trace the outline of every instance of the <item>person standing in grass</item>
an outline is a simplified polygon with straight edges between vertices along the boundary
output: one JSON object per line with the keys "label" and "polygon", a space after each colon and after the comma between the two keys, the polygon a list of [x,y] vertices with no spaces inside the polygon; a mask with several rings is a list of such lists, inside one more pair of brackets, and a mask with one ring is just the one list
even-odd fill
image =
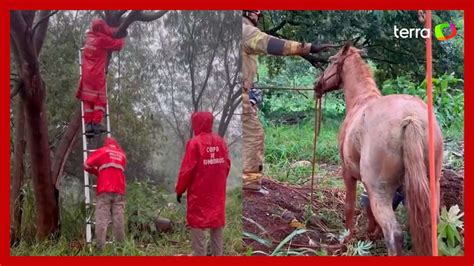
{"label": "person standing in grass", "polygon": [[191,119],[194,137],[188,141],[184,157],[181,166],[176,186],[177,201],[181,203],[182,196],[187,190],[187,224],[190,230],[192,250],[194,256],[206,256],[205,233],[205,229],[210,229],[211,245],[211,252],[213,256],[218,256],[223,255],[223,229],[225,225],[225,216],[226,184],[231,164],[228,153],[228,149],[224,139],[212,132],[213,116],[211,112],[196,112],[192,114]]}
{"label": "person standing in grass", "polygon": [[261,31],[257,26],[262,14],[260,10],[243,10],[242,35],[242,73],[243,83],[242,102],[243,114],[242,118],[243,130],[243,170],[242,181],[244,190],[252,192],[256,192],[265,195],[269,192],[261,186],[263,175],[264,141],[264,132],[263,127],[258,117],[258,106],[263,102],[262,91],[254,87],[254,79],[257,74],[257,61],[258,55],[273,55],[277,56],[308,55],[322,52],[334,47],[334,45],[330,44],[303,43],[277,38]]}
{"label": "person standing in grass", "polygon": [[92,153],[88,158],[84,164],[84,170],[97,176],[96,203],[95,217],[96,221],[95,227],[96,245],[99,251],[103,250],[106,240],[107,227],[112,221],[115,241],[119,243],[123,242],[125,237],[124,226],[125,192],[126,183],[124,174],[126,163],[126,155],[115,139],[111,137],[107,137],[105,141],[105,145]]}

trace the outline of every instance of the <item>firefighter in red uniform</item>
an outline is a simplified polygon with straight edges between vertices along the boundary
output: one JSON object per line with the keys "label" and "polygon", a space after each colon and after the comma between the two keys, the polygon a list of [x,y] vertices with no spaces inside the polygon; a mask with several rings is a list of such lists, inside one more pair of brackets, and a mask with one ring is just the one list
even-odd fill
{"label": "firefighter in red uniform", "polygon": [[105,68],[109,51],[117,51],[123,48],[124,43],[124,39],[114,39],[112,36],[116,33],[116,28],[109,27],[104,20],[96,19],[92,21],[91,30],[87,32],[82,59],[82,75],[76,97],[83,101],[84,115],[84,120],[86,124],[86,134],[89,138],[103,131],[100,125],[104,114],[106,111],[106,77]]}
{"label": "firefighter in red uniform", "polygon": [[124,198],[125,192],[125,179],[124,172],[126,164],[126,155],[115,139],[111,137],[107,137],[105,141],[105,145],[92,153],[84,163],[84,167],[86,171],[97,176],[96,205],[95,218],[96,216],[95,232],[98,250],[102,250],[105,244],[107,228],[108,224],[112,221],[114,237],[117,242],[123,242],[125,237],[124,228],[124,212],[125,202]]}
{"label": "firefighter in red uniform", "polygon": [[231,163],[229,158],[228,151],[225,141],[219,136],[212,133],[213,115],[209,112],[197,112],[192,114],[192,125],[194,137],[188,141],[185,154],[182,162],[176,187],[177,200],[180,204],[182,195],[187,190],[187,224],[191,232],[191,242],[193,255],[200,256],[206,255],[206,250],[204,240],[204,229],[210,229],[212,255],[218,256],[223,254],[223,228],[225,224],[225,213],[226,185]]}

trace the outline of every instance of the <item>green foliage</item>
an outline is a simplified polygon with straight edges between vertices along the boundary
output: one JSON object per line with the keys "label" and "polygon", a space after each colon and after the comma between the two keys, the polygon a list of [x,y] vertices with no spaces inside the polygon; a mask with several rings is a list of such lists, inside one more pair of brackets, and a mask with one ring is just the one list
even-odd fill
{"label": "green foliage", "polygon": [[[258,76],[255,82],[256,86],[288,86],[299,87],[312,88],[314,84],[314,80],[318,72],[314,67],[308,67],[307,61],[299,57],[267,57],[259,57],[261,64],[258,65]],[[266,58],[272,58],[275,60],[269,60]]]}
{"label": "green foliage", "polygon": [[457,205],[450,207],[449,212],[444,206],[441,212],[440,221],[438,225],[438,246],[440,255],[448,256],[463,255],[463,251],[464,239],[461,235],[459,231],[464,229],[464,223],[462,219],[465,213],[462,213]]}
{"label": "green foliage", "polygon": [[353,243],[346,245],[347,249],[348,250],[342,254],[345,256],[369,256],[371,255],[370,250],[372,249],[373,245],[372,241],[365,240],[363,241],[360,240],[355,243]]}
{"label": "green foliage", "polygon": [[271,241],[268,240],[258,236],[252,233],[246,232],[244,230],[243,235],[245,237],[251,239],[267,247],[270,247],[271,245]]}
{"label": "green foliage", "polygon": [[[444,74],[437,78],[433,78],[433,101],[435,113],[438,121],[443,128],[449,128],[454,127],[462,130],[464,119],[464,97],[463,80],[455,77],[453,73],[449,74]],[[417,96],[426,101],[426,80],[418,84],[413,81],[407,76],[400,76],[395,79],[385,81],[382,86],[382,92],[384,95],[393,94],[408,94]]]}
{"label": "green foliage", "polygon": [[[417,11],[362,10],[352,11],[286,11],[265,11],[259,27],[273,35],[284,38],[302,42],[331,43],[341,44],[348,40],[360,38],[358,44],[367,50],[367,56],[377,64],[376,80],[392,79],[401,75],[412,75],[417,83],[424,79],[425,42],[423,38],[398,39],[394,37],[394,26],[401,28],[422,28],[423,24],[419,22]],[[441,42],[433,41],[433,54],[437,56],[433,66],[440,73],[449,72],[455,72],[457,76],[463,78],[464,73],[464,24],[463,11],[434,11],[433,16],[433,26],[439,23],[448,21],[456,24],[458,30],[456,37],[451,40]],[[302,68],[294,68],[290,62],[280,57],[271,57],[265,56],[259,60],[266,63],[269,68],[269,73],[274,76],[279,75],[288,69],[299,70],[302,76],[308,71]],[[283,23],[283,27],[276,31],[272,29]],[[324,58],[335,52],[331,51],[323,54]],[[309,67],[308,63],[299,63],[303,66]]]}
{"label": "green foliage", "polygon": [[263,104],[262,111],[266,119],[279,124],[292,124],[296,123],[300,120],[314,113],[314,101],[311,94],[299,94],[295,92],[272,92],[264,95],[264,100]]}
{"label": "green foliage", "polygon": [[[72,205],[64,200],[61,212],[61,230],[59,239],[55,241],[50,240],[39,242],[35,238],[34,200],[30,186],[26,186],[23,214],[22,240],[19,245],[11,248],[11,255],[26,255],[30,256],[43,255],[52,255],[57,256],[61,255],[88,256],[93,255],[110,256],[125,255],[129,256],[158,255],[168,255],[191,254],[191,249],[188,230],[186,226],[186,204],[175,204],[175,194],[168,194],[145,178],[144,181],[129,184],[127,188],[125,217],[126,241],[121,244],[106,245],[104,252],[99,252],[92,247],[85,245],[84,223],[85,215],[83,202]],[[224,231],[224,255],[237,255],[241,253],[242,226],[241,215],[242,211],[241,188],[237,188],[227,192],[226,211],[227,222]],[[172,231],[168,233],[158,233],[154,227],[153,221],[158,213],[163,217],[172,220]]]}
{"label": "green foliage", "polygon": [[36,231],[36,211],[34,195],[31,183],[27,182],[22,188],[23,200],[23,204],[21,208],[22,212],[22,217],[21,238],[22,242],[28,243],[32,243],[35,241]]}
{"label": "green foliage", "polygon": [[[151,184],[150,180],[147,179],[139,182],[134,182],[127,187],[127,197],[131,200],[127,200],[126,211],[125,215],[127,218],[128,229],[133,238],[138,238],[151,240],[151,234],[156,233],[156,229],[154,223],[155,218],[159,216],[166,205],[166,201],[164,197],[164,191],[158,187]],[[143,229],[149,229],[146,231]]]}
{"label": "green foliage", "polygon": [[[271,253],[267,253],[262,251],[254,251],[250,254],[257,254],[271,256],[300,256],[315,255],[319,256],[328,255],[323,251],[318,251],[314,249],[308,248],[291,248],[290,246],[292,240],[297,236],[305,233],[311,231],[307,229],[296,229],[282,240],[275,248]],[[261,238],[255,235],[245,232],[244,231],[244,235],[250,238],[255,240],[260,243],[265,244],[269,242],[269,241]],[[286,249],[285,245],[289,245]]]}
{"label": "green foliage", "polygon": [[[289,167],[294,163],[300,161],[312,161],[312,152],[314,132],[314,121],[307,119],[295,125],[278,125],[264,120],[265,136],[265,171],[268,175],[283,181],[298,183],[309,176],[311,172],[311,167],[303,166],[293,168]],[[325,162],[335,164],[339,164],[339,154],[337,140],[337,133],[340,122],[329,119],[323,119],[321,127],[321,131],[318,137],[317,152],[318,163]]]}

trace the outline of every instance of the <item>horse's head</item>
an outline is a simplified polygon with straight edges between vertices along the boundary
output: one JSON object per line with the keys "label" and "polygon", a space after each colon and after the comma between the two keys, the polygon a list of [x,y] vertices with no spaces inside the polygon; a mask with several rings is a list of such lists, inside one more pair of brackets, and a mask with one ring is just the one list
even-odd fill
{"label": "horse's head", "polygon": [[355,54],[360,55],[363,51],[352,46],[352,43],[348,42],[343,47],[338,53],[330,57],[329,60],[330,65],[328,66],[320,77],[318,81],[315,85],[315,90],[319,98],[324,94],[331,91],[339,89],[341,85],[342,81],[342,76],[343,66],[346,59],[351,56]]}

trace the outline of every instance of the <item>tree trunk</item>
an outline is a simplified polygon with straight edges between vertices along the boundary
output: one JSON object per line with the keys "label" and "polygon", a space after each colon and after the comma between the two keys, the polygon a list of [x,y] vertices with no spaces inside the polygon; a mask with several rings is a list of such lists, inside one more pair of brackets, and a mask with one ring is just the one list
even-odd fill
{"label": "tree trunk", "polygon": [[40,75],[38,58],[47,30],[50,15],[50,11],[40,11],[37,23],[33,25],[36,15],[36,11],[10,11],[10,19],[12,48],[16,61],[19,75],[23,86],[20,95],[24,105],[26,132],[26,140],[31,162],[31,171],[37,214],[37,235],[39,239],[44,239],[58,230],[58,219],[59,213],[51,173],[51,163],[45,103],[45,97],[46,91]]}
{"label": "tree trunk", "polygon": [[31,169],[37,212],[37,235],[41,240],[56,232],[58,228],[58,220],[59,212],[55,194],[56,194],[51,174],[51,164],[49,142],[45,104],[45,90],[37,68],[29,73],[28,84],[25,84],[26,93],[25,102],[25,110],[27,129],[27,145],[31,161]]}
{"label": "tree trunk", "polygon": [[[69,129],[63,137],[58,151],[55,156],[53,167],[51,162],[45,100],[46,91],[40,75],[38,58],[45,38],[49,22],[49,17],[55,14],[45,10],[40,11],[38,18],[36,11],[17,11],[10,11],[10,34],[12,42],[12,48],[23,87],[20,95],[24,105],[24,114],[26,126],[26,140],[31,162],[31,171],[37,214],[37,235],[39,239],[43,239],[57,232],[59,222],[58,192],[55,188],[55,184],[60,176],[73,144],[75,137],[80,126],[80,114],[76,113],[73,117]],[[125,29],[134,21],[149,21],[157,19],[166,13],[165,11],[145,14],[141,12],[131,12],[126,20],[128,25],[121,27]],[[118,19],[126,12],[117,10],[116,15]],[[36,25],[34,23],[36,17]]]}
{"label": "tree trunk", "polygon": [[11,225],[13,230],[13,234],[11,237],[11,245],[19,242],[21,238],[21,225],[22,215],[23,195],[21,191],[23,185],[24,171],[24,157],[26,145],[25,136],[25,120],[24,107],[22,99],[18,97],[17,100],[17,106],[15,116],[15,132],[14,155],[13,176],[11,198],[11,204],[12,220]]}

